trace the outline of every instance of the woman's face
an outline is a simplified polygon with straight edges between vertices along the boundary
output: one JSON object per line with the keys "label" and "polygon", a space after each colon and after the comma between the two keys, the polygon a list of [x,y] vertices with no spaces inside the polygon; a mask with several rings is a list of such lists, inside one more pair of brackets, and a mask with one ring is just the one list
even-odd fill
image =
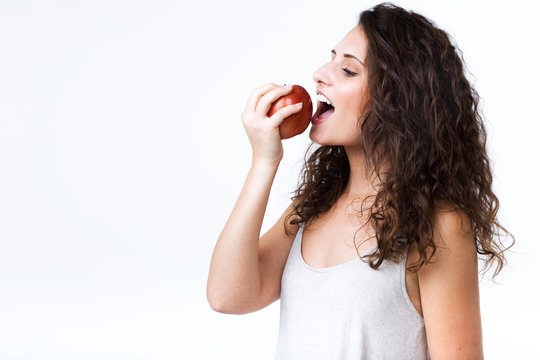
{"label": "woman's face", "polygon": [[341,40],[331,52],[332,60],[315,71],[313,78],[316,83],[317,92],[325,95],[335,107],[334,113],[320,124],[312,124],[309,135],[311,140],[322,145],[361,145],[359,120],[362,107],[367,101],[366,81],[367,75],[364,65],[367,48],[367,41],[361,28],[356,26]]}

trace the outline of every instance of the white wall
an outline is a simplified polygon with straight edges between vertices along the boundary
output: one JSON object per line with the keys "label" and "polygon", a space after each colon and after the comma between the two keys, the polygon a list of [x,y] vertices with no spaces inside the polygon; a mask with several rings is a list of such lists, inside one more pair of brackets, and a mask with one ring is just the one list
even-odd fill
{"label": "white wall", "polygon": [[[314,96],[313,71],[330,59],[330,50],[356,23],[359,12],[378,3],[371,1],[208,1],[0,1],[0,359],[273,359],[279,325],[279,301],[256,313],[240,316],[213,313],[204,294],[214,244],[234,205],[250,165],[251,148],[239,117],[251,90],[267,82],[301,84]],[[539,291],[538,182],[540,175],[538,140],[539,53],[534,2],[455,1],[395,1],[397,5],[422,13],[453,36],[464,55],[482,101],[488,131],[490,154],[495,166],[495,191],[501,202],[499,219],[516,237],[517,243],[508,255],[509,265],[493,283],[487,275],[480,283],[485,359],[528,359],[540,357],[537,341]],[[289,203],[309,140],[308,132],[284,141],[285,155],[274,182],[262,229],[265,233]]]}

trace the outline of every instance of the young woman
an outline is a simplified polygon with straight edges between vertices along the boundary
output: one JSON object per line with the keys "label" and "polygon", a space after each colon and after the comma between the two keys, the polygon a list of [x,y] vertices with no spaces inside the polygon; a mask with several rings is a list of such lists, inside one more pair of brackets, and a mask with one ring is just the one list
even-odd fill
{"label": "young woman", "polygon": [[242,114],[242,120],[253,149],[252,165],[238,200],[218,240],[212,257],[207,287],[207,299],[215,311],[233,314],[243,314],[259,310],[280,298],[281,317],[276,359],[483,359],[477,254],[489,255],[488,264],[498,260],[496,276],[505,264],[504,251],[494,239],[501,229],[508,233],[496,220],[499,203],[491,188],[492,174],[486,150],[486,134],[478,108],[479,96],[466,79],[463,62],[448,35],[423,16],[388,3],[383,3],[361,13],[358,22],[331,51],[331,60],[313,73],[320,102],[308,136],[317,147],[305,162],[302,180],[289,206],[274,226],[260,238],[260,231],[272,183],[283,154],[278,128],[283,119],[301,108],[294,105],[284,108],[269,118],[265,115],[273,102],[290,91],[290,87],[267,84],[253,91]]}

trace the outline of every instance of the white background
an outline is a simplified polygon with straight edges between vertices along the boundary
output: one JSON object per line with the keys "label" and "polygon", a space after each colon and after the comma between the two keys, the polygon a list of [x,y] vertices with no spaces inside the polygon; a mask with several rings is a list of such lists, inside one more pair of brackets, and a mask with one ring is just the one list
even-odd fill
{"label": "white background", "polygon": [[[241,316],[216,313],[208,305],[205,292],[210,259],[216,241],[236,201],[251,163],[251,148],[241,122],[241,113],[252,90],[267,82],[303,85],[314,98],[313,72],[330,59],[330,51],[355,24],[360,12],[379,3],[371,1],[136,1],[1,1],[0,13],[0,359],[273,359],[279,325],[279,300],[261,311]],[[453,37],[463,53],[470,76],[479,93],[488,133],[489,153],[494,165],[494,190],[501,203],[499,221],[516,236],[516,244],[507,255],[509,263],[493,284],[490,271],[480,282],[485,359],[539,359],[538,340],[539,309],[538,180],[540,174],[538,142],[539,56],[537,18],[533,1],[398,1],[394,3],[425,15]],[[285,155],[275,179],[261,232],[266,232],[285,209],[296,186],[305,150],[309,143],[308,130],[301,135],[284,141]]]}

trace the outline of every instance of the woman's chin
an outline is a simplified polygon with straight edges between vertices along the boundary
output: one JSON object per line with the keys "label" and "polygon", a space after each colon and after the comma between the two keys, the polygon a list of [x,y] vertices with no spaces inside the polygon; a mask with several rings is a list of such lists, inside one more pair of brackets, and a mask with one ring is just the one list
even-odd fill
{"label": "woman's chin", "polygon": [[323,135],[321,131],[315,126],[312,125],[310,129],[309,136],[309,137],[311,141],[320,145],[328,145],[322,136]]}

